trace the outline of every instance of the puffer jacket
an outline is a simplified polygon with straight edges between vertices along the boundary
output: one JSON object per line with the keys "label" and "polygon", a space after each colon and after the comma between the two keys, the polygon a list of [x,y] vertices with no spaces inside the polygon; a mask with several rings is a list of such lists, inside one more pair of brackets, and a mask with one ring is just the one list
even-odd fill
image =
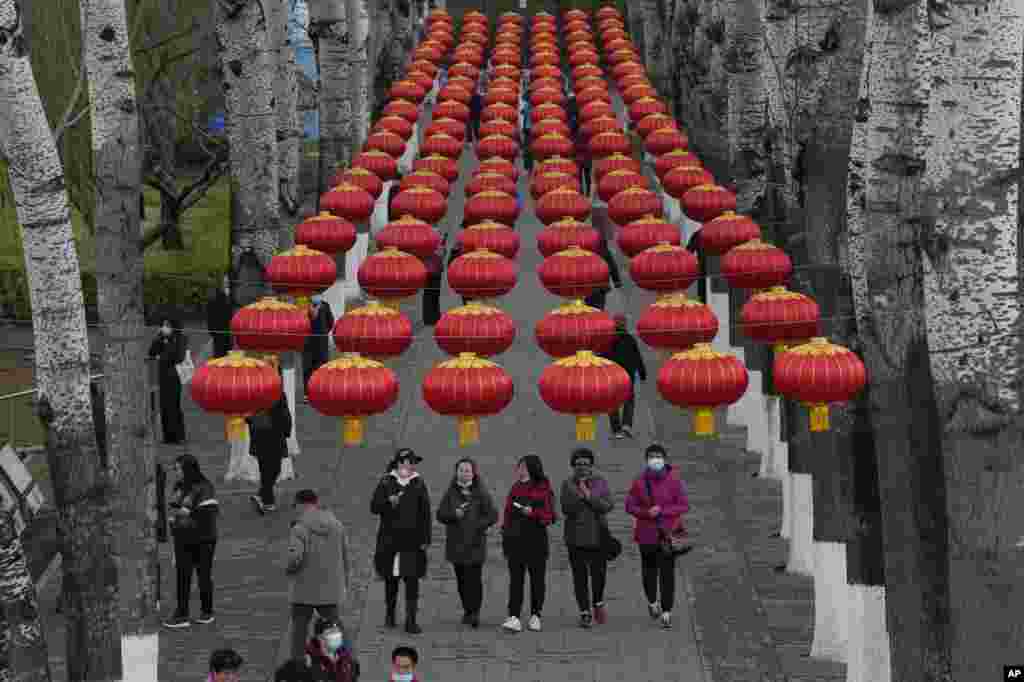
{"label": "puffer jacket", "polygon": [[214,487],[208,479],[204,478],[188,487],[180,480],[174,487],[172,494],[172,501],[190,512],[183,518],[176,515],[172,517],[171,523],[172,533],[177,541],[187,544],[217,541],[217,521],[219,514],[219,504],[215,497]]}
{"label": "puffer jacket", "polygon": [[345,600],[351,577],[351,562],[346,529],[331,511],[323,509],[313,509],[303,513],[293,526],[290,533],[286,573],[291,577],[290,604],[342,604]]}
{"label": "puffer jacket", "polygon": [[[626,512],[635,517],[634,541],[640,545],[657,545],[659,541],[659,527],[667,531],[671,530],[680,519],[689,509],[686,487],[675,467],[667,465],[665,471],[658,475],[647,469],[633,481],[625,503]],[[651,518],[648,511],[652,506],[659,506],[662,510],[657,518]],[[650,481],[651,495],[647,493],[647,481]]]}
{"label": "puffer jacket", "polygon": [[[487,529],[498,521],[498,514],[491,496],[487,489],[477,482],[466,491],[453,482],[440,502],[436,515],[438,522],[446,525],[446,560],[457,565],[483,564],[486,558]],[[456,509],[462,504],[466,504],[464,516],[460,519],[456,516]]]}
{"label": "puffer jacket", "polygon": [[[547,557],[549,553],[549,540],[546,528],[557,521],[554,505],[554,494],[549,482],[545,480],[537,483],[516,482],[512,487],[506,499],[502,527],[502,541],[503,551],[506,557],[521,556],[527,553]],[[529,515],[517,507],[517,503],[530,509]]]}
{"label": "puffer jacket", "polygon": [[350,649],[343,647],[338,653],[337,658],[332,660],[323,647],[319,639],[314,638],[307,644],[305,661],[311,672],[313,680],[317,682],[357,682],[360,674],[360,665],[354,658]]}
{"label": "puffer jacket", "polygon": [[614,503],[607,480],[601,475],[594,471],[589,482],[591,493],[589,500],[580,495],[578,488],[578,479],[571,477],[563,482],[561,490],[561,506],[565,519],[564,536],[566,545],[570,547],[596,548],[600,546],[601,533],[600,531],[606,515],[613,509]]}

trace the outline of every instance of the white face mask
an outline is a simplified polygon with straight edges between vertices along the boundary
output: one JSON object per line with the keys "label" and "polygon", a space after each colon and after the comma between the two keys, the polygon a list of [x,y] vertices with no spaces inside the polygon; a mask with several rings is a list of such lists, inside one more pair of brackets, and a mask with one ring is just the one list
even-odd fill
{"label": "white face mask", "polygon": [[165,325],[161,327],[161,333],[165,336],[169,336],[172,332],[172,328],[169,326]]}
{"label": "white face mask", "polygon": [[343,641],[343,635],[340,633],[329,633],[324,639],[325,648],[332,654],[337,652],[341,648]]}
{"label": "white face mask", "polygon": [[665,460],[660,457],[649,458],[647,463],[649,468],[653,471],[659,472],[663,470],[665,466]]}

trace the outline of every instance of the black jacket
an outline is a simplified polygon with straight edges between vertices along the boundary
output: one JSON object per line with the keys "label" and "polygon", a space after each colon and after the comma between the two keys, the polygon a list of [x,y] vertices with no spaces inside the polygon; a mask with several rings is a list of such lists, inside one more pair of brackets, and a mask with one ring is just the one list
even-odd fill
{"label": "black jacket", "polygon": [[635,338],[627,332],[618,331],[611,349],[603,356],[621,365],[629,374],[632,381],[638,373],[642,381],[646,380],[647,374],[641,351]]}
{"label": "black jacket", "polygon": [[321,300],[317,313],[311,320],[311,334],[306,340],[303,353],[306,358],[326,360],[329,353],[328,335],[332,332],[335,320],[329,304],[326,300]]}
{"label": "black jacket", "polygon": [[234,306],[230,298],[225,294],[223,290],[218,290],[208,301],[206,310],[207,314],[207,326],[208,330],[211,334],[218,333],[224,333],[230,331],[230,324],[234,311]]}
{"label": "black jacket", "polygon": [[[420,551],[422,547],[430,545],[432,540],[432,518],[430,508],[429,492],[423,480],[417,476],[402,488],[393,472],[386,475],[378,484],[371,501],[371,512],[380,518],[374,562],[376,570],[381,577],[391,577],[394,557],[397,552],[414,552],[422,554],[420,576],[425,575],[426,567],[425,553]],[[398,506],[392,506],[388,499],[393,494],[401,494]]]}
{"label": "black jacket", "polygon": [[269,411],[256,414],[246,419],[250,432],[250,453],[258,459],[273,457],[283,458],[287,456],[287,440],[292,430],[292,417],[285,398],[283,394]]}
{"label": "black jacket", "polygon": [[[446,560],[456,565],[481,564],[486,560],[487,529],[498,521],[498,513],[492,497],[487,489],[477,482],[465,492],[455,482],[450,485],[439,505],[436,516],[438,522],[446,525]],[[465,503],[465,514],[460,520],[456,514],[456,509]]]}
{"label": "black jacket", "polygon": [[172,533],[177,540],[188,544],[204,542],[212,542],[217,540],[217,520],[219,513],[219,506],[212,483],[208,479],[204,478],[188,487],[183,481],[177,482],[172,490],[172,498],[170,504],[172,511],[181,508],[189,510],[189,515],[183,518],[175,514],[171,515]]}

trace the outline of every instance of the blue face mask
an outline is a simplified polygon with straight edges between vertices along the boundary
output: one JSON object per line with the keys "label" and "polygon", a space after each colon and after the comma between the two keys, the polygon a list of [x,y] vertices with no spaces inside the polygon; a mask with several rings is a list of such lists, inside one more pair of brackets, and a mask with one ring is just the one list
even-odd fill
{"label": "blue face mask", "polygon": [[647,464],[650,469],[655,472],[659,472],[665,469],[665,462],[663,458],[650,458]]}
{"label": "blue face mask", "polygon": [[393,673],[392,678],[393,682],[413,682],[414,677],[414,673],[410,672],[406,673],[399,673],[395,672],[397,673]]}
{"label": "blue face mask", "polygon": [[344,642],[343,634],[337,633],[332,633],[324,638],[324,644],[327,651],[332,654],[336,653],[343,648]]}

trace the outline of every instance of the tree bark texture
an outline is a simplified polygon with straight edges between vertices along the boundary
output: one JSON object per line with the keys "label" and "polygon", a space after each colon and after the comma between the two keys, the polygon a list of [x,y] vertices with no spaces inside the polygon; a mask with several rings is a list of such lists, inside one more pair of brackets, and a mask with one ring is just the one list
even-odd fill
{"label": "tree bark texture", "polygon": [[319,78],[319,91],[320,159],[319,182],[321,194],[329,190],[328,184],[331,177],[340,167],[347,167],[352,158],[355,135],[350,85],[352,72],[351,57],[350,25],[345,0],[311,0],[310,5],[310,35],[315,48]]}
{"label": "tree bark texture", "polygon": [[373,63],[371,59],[370,48],[370,0],[346,0],[346,14],[352,19],[349,23],[352,54],[350,58],[351,78],[349,86],[352,105],[352,123],[353,129],[349,159],[353,158],[365,142],[369,132],[372,101],[370,90],[373,84]]}
{"label": "tree bark texture", "polygon": [[877,459],[885,557],[887,620],[891,643],[892,679],[907,682],[952,680],[949,564],[947,503],[939,415],[933,386],[924,311],[924,260],[916,224],[925,190],[923,181],[924,159],[931,141],[926,124],[936,62],[927,1],[905,3],[885,13],[870,7],[866,55],[848,179],[849,256],[860,346],[870,379],[871,419],[876,442],[885,446]]}
{"label": "tree bark texture", "polygon": [[252,249],[264,268],[277,250],[280,228],[277,132],[274,85],[277,74],[272,48],[269,3],[275,0],[218,0],[217,34],[226,104],[226,127],[230,148],[231,176],[238,186],[239,210],[233,225],[232,262],[236,267],[240,254],[248,248]]}
{"label": "tree bark texture", "polygon": [[393,4],[392,33],[390,52],[390,71],[389,78],[391,82],[397,81],[403,72],[409,53],[413,45],[413,28],[412,24],[413,12],[410,0],[395,0]]}
{"label": "tree bark texture", "polygon": [[14,514],[8,508],[0,511],[0,679],[5,682],[16,680],[27,682],[48,682],[52,679],[48,658],[48,649],[44,630],[39,617],[39,605],[35,584],[31,576],[16,525]]}
{"label": "tree bark texture", "polygon": [[273,0],[269,6],[270,27],[268,31],[275,58],[276,74],[273,87],[276,124],[276,136],[278,157],[277,164],[278,168],[280,225],[278,249],[285,250],[294,244],[294,227],[300,221],[301,195],[299,168],[302,143],[302,126],[298,111],[298,67],[296,59],[296,46],[291,43],[289,27],[290,3],[286,0]]}
{"label": "tree bark texture", "polygon": [[395,0],[374,0],[373,5],[374,13],[371,25],[370,36],[371,71],[372,79],[370,90],[370,112],[371,128],[385,103],[385,98],[392,82],[391,78],[392,50],[394,45],[395,17]]}
{"label": "tree bark texture", "polygon": [[736,185],[738,210],[759,219],[758,210],[763,204],[767,178],[767,161],[764,151],[764,138],[767,127],[767,99],[763,81],[764,60],[762,3],[755,0],[740,0],[730,4],[725,14],[725,28],[727,39],[724,61],[728,79],[727,131],[729,144],[730,174]]}
{"label": "tree bark texture", "polygon": [[141,158],[139,146],[139,120],[124,0],[82,0],[81,12],[90,100],[97,204],[96,208],[97,276],[99,315],[104,327],[104,362],[106,409],[106,448],[110,471],[117,487],[115,507],[121,609],[119,621],[123,637],[159,636],[157,596],[159,555],[156,538],[156,449],[148,405],[147,336],[144,325],[143,258],[139,248],[139,203],[141,195]]}
{"label": "tree bark texture", "polygon": [[89,352],[80,269],[74,243],[62,168],[39,95],[21,29],[20,10],[15,0],[0,0],[0,143],[9,163],[9,179],[21,231],[33,318],[36,384],[39,391],[39,414],[46,428],[46,445],[59,522],[64,571],[69,680],[114,680],[120,677],[120,635],[118,624],[118,580],[111,508],[112,482],[106,459],[97,446],[89,388]]}

